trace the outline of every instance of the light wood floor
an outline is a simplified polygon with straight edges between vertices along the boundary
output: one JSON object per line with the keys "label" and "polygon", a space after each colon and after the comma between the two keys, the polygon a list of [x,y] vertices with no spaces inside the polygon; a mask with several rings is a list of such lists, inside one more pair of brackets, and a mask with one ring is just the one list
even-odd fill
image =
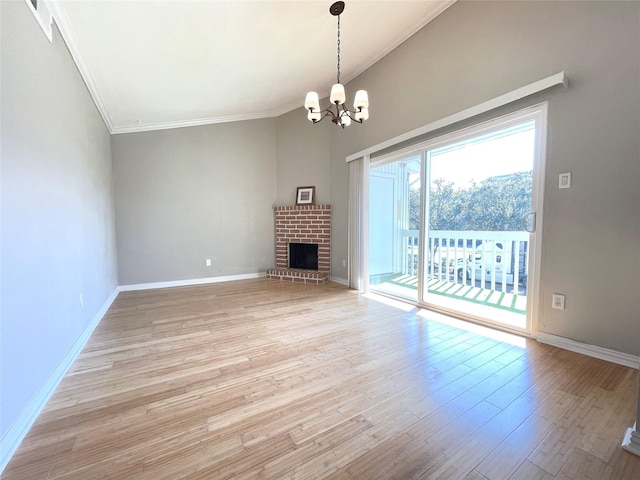
{"label": "light wood floor", "polygon": [[3,473],[2,479],[254,479],[261,478],[334,479],[584,479],[603,480],[640,479],[640,458],[619,448],[625,431],[633,423],[638,376],[635,370],[521,339],[522,347],[435,321],[415,310],[405,312],[334,284],[309,286],[258,279],[236,282],[120,294]]}

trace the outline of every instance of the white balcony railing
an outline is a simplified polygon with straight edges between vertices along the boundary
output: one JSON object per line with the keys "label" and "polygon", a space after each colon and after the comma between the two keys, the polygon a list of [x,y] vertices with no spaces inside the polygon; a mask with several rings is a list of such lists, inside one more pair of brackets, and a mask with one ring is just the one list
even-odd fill
{"label": "white balcony railing", "polygon": [[[430,231],[425,250],[426,260],[425,267],[428,278],[469,285],[522,295],[526,295],[528,271],[529,233],[520,231],[512,232],[463,231]],[[407,262],[402,273],[418,276],[418,254],[420,250],[417,230],[404,230],[402,234],[404,247],[407,252]]]}

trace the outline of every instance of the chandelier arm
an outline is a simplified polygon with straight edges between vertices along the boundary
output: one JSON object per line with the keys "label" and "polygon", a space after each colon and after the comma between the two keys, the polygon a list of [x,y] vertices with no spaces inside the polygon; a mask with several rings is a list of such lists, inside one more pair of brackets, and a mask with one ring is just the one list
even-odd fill
{"label": "chandelier arm", "polygon": [[314,120],[313,123],[318,123],[324,119],[326,117],[330,116],[333,122],[336,123],[339,117],[332,111],[333,104],[330,105],[330,106],[318,112],[322,114],[320,118],[318,120]]}
{"label": "chandelier arm", "polygon": [[332,110],[331,111],[330,107],[323,111],[324,113],[324,114],[319,121],[320,121],[326,117],[331,117],[331,120],[335,122],[336,117]]}

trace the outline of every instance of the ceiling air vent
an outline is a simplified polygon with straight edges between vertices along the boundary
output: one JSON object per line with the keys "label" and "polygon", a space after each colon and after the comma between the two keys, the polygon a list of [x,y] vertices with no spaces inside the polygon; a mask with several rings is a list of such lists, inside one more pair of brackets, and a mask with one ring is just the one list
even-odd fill
{"label": "ceiling air vent", "polygon": [[52,42],[52,16],[44,0],[25,0],[30,9],[36,18],[40,26],[50,42]]}

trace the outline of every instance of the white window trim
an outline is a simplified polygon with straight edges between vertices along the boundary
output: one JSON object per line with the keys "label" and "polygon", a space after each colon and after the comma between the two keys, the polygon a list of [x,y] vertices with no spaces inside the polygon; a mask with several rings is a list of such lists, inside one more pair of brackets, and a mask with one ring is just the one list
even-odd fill
{"label": "white window trim", "polygon": [[490,111],[509,104],[521,99],[540,92],[557,85],[562,85],[567,88],[568,80],[564,71],[555,74],[487,101],[438,120],[380,143],[359,152],[353,154],[346,157],[346,162],[352,161],[362,158],[366,155],[370,156],[385,149],[392,147],[406,141],[416,138],[436,130]]}

